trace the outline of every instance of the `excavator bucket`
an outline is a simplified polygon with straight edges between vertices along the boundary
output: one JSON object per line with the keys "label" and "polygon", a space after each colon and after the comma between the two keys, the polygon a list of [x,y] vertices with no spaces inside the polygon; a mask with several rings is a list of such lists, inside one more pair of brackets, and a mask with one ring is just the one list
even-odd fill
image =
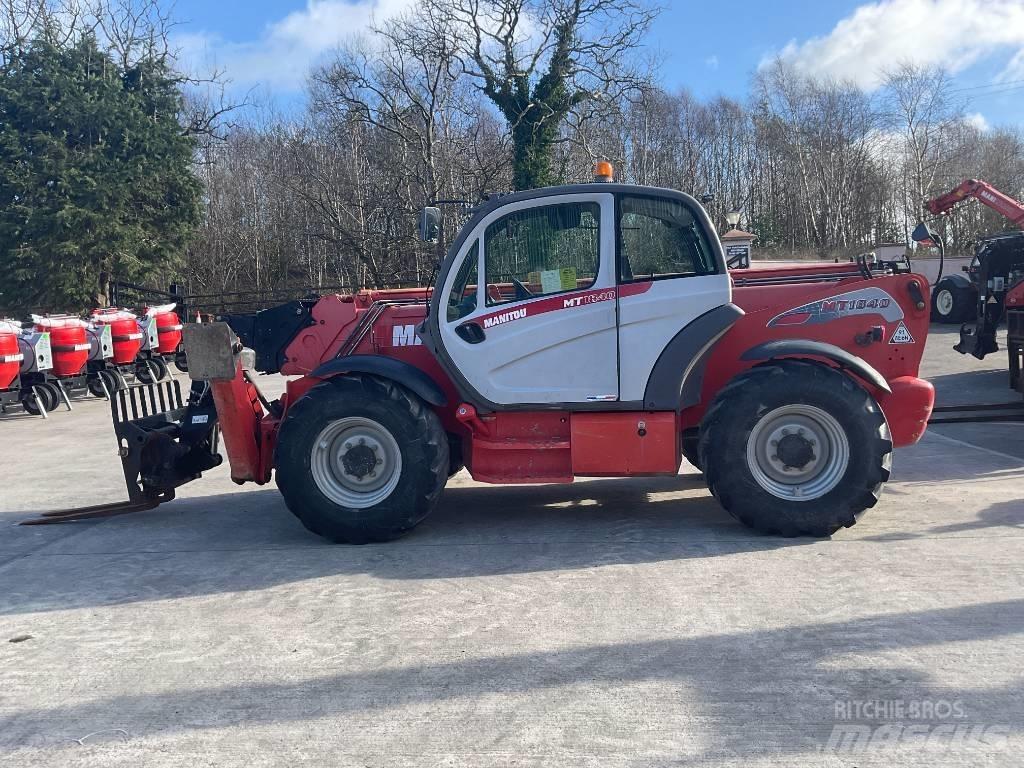
{"label": "excavator bucket", "polygon": [[154,383],[128,386],[114,393],[111,402],[112,420],[128,493],[129,501],[44,512],[39,517],[24,521],[21,525],[38,525],[105,517],[152,509],[174,498],[177,487],[200,477],[202,472],[219,465],[217,414],[208,385],[202,382],[195,383],[184,400],[179,382],[171,378]]}

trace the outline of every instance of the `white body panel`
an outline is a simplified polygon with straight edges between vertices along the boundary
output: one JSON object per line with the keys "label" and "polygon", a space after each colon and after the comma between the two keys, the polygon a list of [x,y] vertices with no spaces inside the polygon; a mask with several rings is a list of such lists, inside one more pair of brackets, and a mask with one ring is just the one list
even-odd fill
{"label": "white body panel", "polygon": [[[501,404],[579,402],[618,399],[616,352],[615,301],[606,301],[584,307],[553,311],[496,326],[487,330],[487,340],[471,347],[488,347],[477,359],[487,367],[486,373],[470,378],[477,390],[490,401]],[[530,301],[513,305],[529,307]]]}
{"label": "white body panel", "polygon": [[731,282],[727,274],[681,277],[656,280],[648,291],[619,299],[620,397],[626,401],[638,401],[643,399],[649,377],[656,362],[670,340],[692,321],[707,312],[731,301]]}
{"label": "white body panel", "polygon": [[[600,268],[595,282],[589,288],[487,307],[480,289],[475,310],[459,320],[439,323],[444,348],[463,375],[484,398],[497,404],[579,403],[618,399],[617,351],[615,285],[615,228],[613,195],[596,193],[560,195],[503,206],[478,224],[458,255],[460,259],[479,241],[478,276],[485,275],[484,231],[490,223],[517,210],[562,203],[595,202],[601,204],[600,233]],[[484,328],[485,340],[472,344],[454,332],[458,326],[475,321]],[[572,306],[571,298],[603,289],[608,293],[608,300]],[[458,268],[450,270],[441,295],[447,297],[457,276]]]}

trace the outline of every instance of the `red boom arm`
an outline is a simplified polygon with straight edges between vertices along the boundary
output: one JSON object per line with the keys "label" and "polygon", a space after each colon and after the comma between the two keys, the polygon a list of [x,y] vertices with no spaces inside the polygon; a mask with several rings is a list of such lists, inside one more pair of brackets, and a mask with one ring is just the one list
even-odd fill
{"label": "red boom arm", "polygon": [[925,206],[932,214],[938,215],[946,213],[963,200],[969,197],[976,198],[1017,225],[1024,226],[1024,204],[1001,192],[991,185],[981,180],[970,179],[963,182],[953,190],[939,197],[926,201]]}

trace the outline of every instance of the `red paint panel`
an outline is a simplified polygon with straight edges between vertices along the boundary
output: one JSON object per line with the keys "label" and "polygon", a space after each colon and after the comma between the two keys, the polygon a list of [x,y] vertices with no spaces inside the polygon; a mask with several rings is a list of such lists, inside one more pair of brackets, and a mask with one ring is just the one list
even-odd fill
{"label": "red paint panel", "polygon": [[51,344],[53,355],[53,371],[56,376],[61,377],[73,376],[79,374],[87,363],[90,348],[84,327],[72,326],[63,327],[41,328],[50,332]]}
{"label": "red paint panel", "polygon": [[596,412],[592,413],[573,413],[571,419],[571,450],[573,474],[579,476],[675,475],[680,465],[680,454],[678,444],[678,431],[675,414],[670,412]]}
{"label": "red paint panel", "polygon": [[159,348],[159,354],[164,355],[170,355],[176,352],[181,343],[182,337],[182,322],[175,311],[156,314]]}
{"label": "red paint panel", "polygon": [[935,394],[933,385],[929,382],[913,376],[904,376],[888,380],[893,393],[884,393],[878,398],[879,404],[885,414],[894,446],[900,447],[914,444],[923,436],[934,405]]}
{"label": "red paint panel", "polygon": [[268,471],[272,454],[272,439],[262,439],[260,423],[265,414],[254,387],[244,379],[240,363],[232,380],[215,380],[210,383],[218,417],[218,424],[229,461],[232,480],[237,483],[252,481],[263,484],[269,481]]}
{"label": "red paint panel", "polygon": [[467,467],[475,480],[490,483],[572,483],[569,431],[570,414],[556,411],[504,412],[479,416],[471,405],[463,404],[455,410],[457,418],[472,435],[464,444],[464,456]]}
{"label": "red paint panel", "polygon": [[[929,309],[918,309],[909,288],[911,282],[927,285],[927,281],[920,275],[901,274],[877,277],[859,284],[805,284],[736,288],[733,300],[747,311],[715,345],[708,362],[703,383],[701,403],[684,411],[681,428],[697,426],[704,412],[718,394],[735,376],[759,361],[742,360],[743,353],[762,342],[786,339],[809,339],[829,343],[858,355],[890,382],[902,377],[917,378],[929,327]],[[898,325],[878,315],[846,315],[827,322],[812,324],[767,326],[780,312],[829,297],[843,290],[869,286],[884,290],[900,305],[904,315],[903,321],[915,342],[908,344],[888,344]],[[881,325],[884,341],[864,346],[857,344],[857,336]],[[881,402],[885,393],[858,379],[859,383]]]}
{"label": "red paint panel", "polygon": [[0,390],[7,389],[18,379],[22,357],[18,342],[18,337],[13,333],[0,332]]}
{"label": "red paint panel", "polygon": [[1006,294],[1005,303],[1006,306],[1011,307],[1024,306],[1024,280],[1021,280],[1010,288]]}

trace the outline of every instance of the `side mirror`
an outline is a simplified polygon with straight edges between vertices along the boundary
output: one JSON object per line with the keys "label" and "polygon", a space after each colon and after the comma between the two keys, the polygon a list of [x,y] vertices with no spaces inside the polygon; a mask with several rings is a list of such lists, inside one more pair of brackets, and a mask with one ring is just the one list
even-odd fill
{"label": "side mirror", "polygon": [[419,222],[419,237],[422,242],[436,242],[439,238],[441,223],[441,213],[439,208],[435,207],[424,207],[420,213]]}

